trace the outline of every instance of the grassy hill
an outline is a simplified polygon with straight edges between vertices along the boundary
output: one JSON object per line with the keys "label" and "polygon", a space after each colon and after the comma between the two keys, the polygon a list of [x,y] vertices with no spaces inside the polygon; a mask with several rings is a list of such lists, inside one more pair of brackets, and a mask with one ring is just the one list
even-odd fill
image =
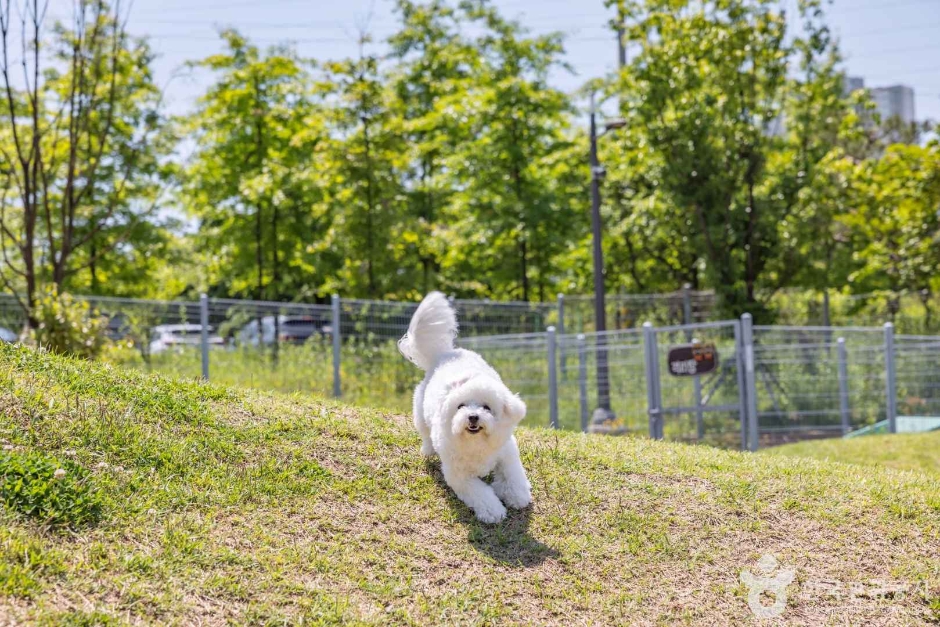
{"label": "grassy hill", "polygon": [[766,553],[796,572],[784,618],[794,623],[915,624],[940,620],[940,478],[796,458],[745,454],[630,438],[608,438],[522,429],[518,438],[534,489],[535,505],[496,526],[480,525],[443,485],[437,463],[423,461],[407,418],[305,397],[266,395],[113,370],[5,346],[0,347],[0,499],[0,622],[80,625],[137,623],[368,624],[737,624],[753,620],[739,576]]}
{"label": "grassy hill", "polygon": [[876,465],[900,470],[919,471],[940,474],[940,431],[918,434],[877,435],[845,439],[830,439],[804,442],[766,449],[765,454],[804,457],[822,460],[864,465]]}

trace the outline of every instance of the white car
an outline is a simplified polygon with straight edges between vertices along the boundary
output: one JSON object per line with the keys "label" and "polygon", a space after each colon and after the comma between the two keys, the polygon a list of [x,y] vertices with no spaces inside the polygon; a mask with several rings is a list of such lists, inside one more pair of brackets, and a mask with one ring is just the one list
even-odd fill
{"label": "white car", "polygon": [[0,342],[7,343],[14,343],[18,342],[19,338],[18,334],[9,329],[5,327],[0,327]]}
{"label": "white car", "polygon": [[[202,326],[198,324],[172,324],[155,326],[152,330],[150,348],[150,354],[157,354],[172,349],[181,349],[187,346],[197,347],[201,345]],[[211,325],[208,327],[210,348],[223,346],[224,342],[220,336],[214,334],[214,329]]]}

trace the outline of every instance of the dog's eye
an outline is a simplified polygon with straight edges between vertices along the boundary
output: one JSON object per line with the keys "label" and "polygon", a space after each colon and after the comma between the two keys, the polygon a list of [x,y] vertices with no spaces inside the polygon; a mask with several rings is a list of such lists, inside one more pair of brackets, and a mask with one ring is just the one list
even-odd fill
{"label": "dog's eye", "polygon": [[462,409],[465,408],[466,405],[464,404],[460,404],[459,406],[458,404],[458,409]]}
{"label": "dog's eye", "polygon": [[483,405],[483,409],[488,412],[491,412],[491,410],[489,406],[487,405]]}

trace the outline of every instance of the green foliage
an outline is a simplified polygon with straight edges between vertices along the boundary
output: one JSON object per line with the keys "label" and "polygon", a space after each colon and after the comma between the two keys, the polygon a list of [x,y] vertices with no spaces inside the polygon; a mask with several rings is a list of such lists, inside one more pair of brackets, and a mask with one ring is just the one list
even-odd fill
{"label": "green foliage", "polygon": [[[198,278],[201,283],[213,285],[220,294],[274,300],[303,290],[303,272],[319,265],[322,253],[310,247],[311,235],[323,231],[321,194],[330,169],[319,163],[328,144],[323,129],[324,121],[314,103],[314,84],[307,65],[288,47],[276,47],[264,53],[239,34],[232,30],[221,33],[227,50],[193,65],[213,71],[217,78],[200,100],[196,113],[178,122],[196,147],[189,166],[181,171],[180,199],[189,214],[200,221],[195,247],[206,263],[207,275]],[[220,251],[219,242],[227,242]]]}
{"label": "green foliage", "polygon": [[[334,144],[333,161],[338,184],[331,207],[333,222],[324,239],[333,254],[338,254],[336,275],[326,281],[325,289],[332,292],[341,289],[373,298],[394,294],[411,282],[407,267],[398,256],[401,250],[393,241],[401,228],[404,208],[401,181],[402,155],[405,151],[399,118],[393,113],[390,93],[379,70],[379,56],[361,53],[359,58],[327,64],[332,95],[338,101],[332,112],[333,125],[344,141]],[[381,270],[391,267],[401,268],[398,273]],[[364,36],[360,46],[369,42]]]}
{"label": "green foliage", "polygon": [[571,240],[585,231],[587,211],[583,193],[586,170],[582,162],[586,146],[571,129],[572,104],[569,96],[549,85],[549,72],[564,68],[561,35],[530,36],[518,23],[502,18],[494,8],[484,3],[463,3],[467,19],[472,20],[483,32],[472,41],[480,56],[477,77],[460,104],[454,104],[454,113],[466,119],[466,140],[456,147],[447,163],[453,174],[452,188],[456,190],[442,231],[448,241],[463,243],[448,248],[441,267],[449,273],[452,289],[459,294],[486,294],[506,299],[544,300],[554,295],[561,260]]}
{"label": "green foliage", "polygon": [[[937,147],[891,143],[916,140],[928,125],[905,128],[895,120],[880,121],[866,92],[847,94],[838,47],[828,28],[822,0],[802,0],[786,11],[776,0],[608,0],[615,30],[624,25],[630,62],[610,76],[590,79],[580,92],[568,95],[552,87],[552,74],[568,71],[562,34],[533,34],[485,1],[395,0],[398,28],[382,43],[361,31],[358,54],[346,59],[304,59],[288,44],[262,49],[232,29],[220,33],[221,51],[190,65],[212,75],[194,111],[166,125],[151,71],[153,55],[146,43],[127,36],[108,4],[79,3],[84,20],[44,34],[43,46],[54,60],[34,94],[12,89],[13,120],[24,123],[18,140],[9,128],[0,129],[3,257],[0,277],[28,311],[47,282],[77,292],[156,296],[206,291],[214,296],[325,302],[331,293],[360,298],[416,299],[432,288],[467,297],[550,301],[555,292],[587,293],[592,287],[587,118],[576,106],[597,92],[601,112],[615,112],[625,124],[600,141],[600,160],[608,174],[601,188],[606,282],[609,292],[667,292],[688,284],[717,292],[724,316],[750,311],[762,322],[780,315],[778,293],[792,289],[922,295],[927,322],[937,278]],[[23,195],[24,165],[15,157],[37,136],[43,188]],[[171,197],[195,224],[194,232],[159,208]],[[139,317],[133,342],[147,362],[146,319]],[[175,145],[193,149],[185,162],[169,157]],[[68,122],[72,119],[76,140],[57,142]],[[68,102],[83,103],[77,116],[59,109]],[[174,194],[163,193],[170,180],[179,184]],[[93,24],[101,39],[87,37]]]}
{"label": "green foliage", "polygon": [[74,299],[70,294],[60,294],[55,286],[51,284],[36,302],[33,313],[37,326],[30,331],[31,339],[40,346],[55,353],[70,355],[90,359],[98,357],[106,344],[107,319],[95,313],[87,302]]}
{"label": "green foliage", "polygon": [[[616,221],[624,223],[625,254],[633,283],[645,288],[684,279],[696,286],[702,282],[717,290],[723,308],[734,316],[748,310],[760,317],[766,309],[761,292],[772,293],[791,278],[789,273],[776,277],[774,264],[781,256],[781,229],[799,204],[800,192],[812,178],[814,165],[828,153],[846,107],[840,97],[841,77],[835,69],[834,47],[811,7],[803,7],[805,35],[786,41],[786,21],[776,1],[707,3],[649,0],[643,3],[629,3],[628,12],[638,15],[628,30],[628,38],[642,47],[607,90],[609,95],[618,97],[627,129],[604,153],[602,161],[612,163],[607,192],[618,204]],[[778,132],[784,122],[788,132]],[[648,267],[652,258],[657,268]]]}
{"label": "green foliage", "polygon": [[0,499],[8,509],[46,526],[76,528],[97,523],[102,515],[102,500],[89,475],[81,466],[69,461],[63,461],[35,451],[5,451],[0,452]]}
{"label": "green foliage", "polygon": [[[151,292],[150,277],[165,263],[167,243],[173,239],[167,229],[177,225],[157,211],[171,166],[166,159],[176,140],[165,133],[160,94],[150,69],[154,54],[144,40],[131,37],[123,30],[126,17],[120,11],[120,4],[84,0],[74,4],[71,22],[56,22],[49,26],[41,9],[35,16],[37,23],[23,28],[22,70],[30,79],[24,84],[6,72],[0,81],[4,90],[3,113],[8,120],[0,132],[0,247],[3,251],[0,273],[5,289],[23,294],[21,303],[28,313],[45,284],[81,292],[139,295]],[[7,30],[27,15],[8,5],[0,8]],[[10,39],[3,37],[4,57],[12,53]]]}
{"label": "green foliage", "polygon": [[934,142],[926,147],[897,144],[889,147],[883,155],[856,163],[841,164],[848,179],[848,189],[851,207],[838,218],[853,234],[853,247],[858,269],[849,279],[863,290],[888,290],[896,294],[906,291],[914,292],[930,287],[930,283],[940,274],[940,149],[940,143]]}
{"label": "green foliage", "polygon": [[[548,72],[563,65],[560,36],[529,37],[519,25],[505,20],[486,3],[467,3],[454,8],[439,2],[419,5],[403,0],[397,4],[403,28],[391,38],[392,64],[369,52],[370,38],[362,34],[359,57],[323,63],[321,71],[309,67],[283,47],[264,54],[235,32],[222,33],[228,50],[198,63],[217,75],[186,127],[198,146],[191,166],[182,172],[182,201],[201,222],[197,239],[210,267],[206,281],[221,293],[271,299],[289,297],[325,298],[334,291],[350,296],[415,298],[435,284],[461,294],[544,299],[553,293],[579,210],[582,142],[570,126],[570,97],[548,86]],[[477,33],[469,37],[461,29],[462,22],[473,22]],[[228,242],[220,255],[218,241]]]}

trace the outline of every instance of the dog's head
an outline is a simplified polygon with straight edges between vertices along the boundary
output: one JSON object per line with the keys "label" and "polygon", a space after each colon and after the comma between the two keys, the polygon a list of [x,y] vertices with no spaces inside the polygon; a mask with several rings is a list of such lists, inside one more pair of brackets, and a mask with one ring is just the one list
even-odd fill
{"label": "dog's head", "polygon": [[442,415],[450,420],[451,435],[476,438],[507,437],[513,429],[526,415],[526,406],[519,397],[511,393],[503,383],[496,379],[485,376],[477,376],[465,381],[456,382],[446,397],[442,411]]}

